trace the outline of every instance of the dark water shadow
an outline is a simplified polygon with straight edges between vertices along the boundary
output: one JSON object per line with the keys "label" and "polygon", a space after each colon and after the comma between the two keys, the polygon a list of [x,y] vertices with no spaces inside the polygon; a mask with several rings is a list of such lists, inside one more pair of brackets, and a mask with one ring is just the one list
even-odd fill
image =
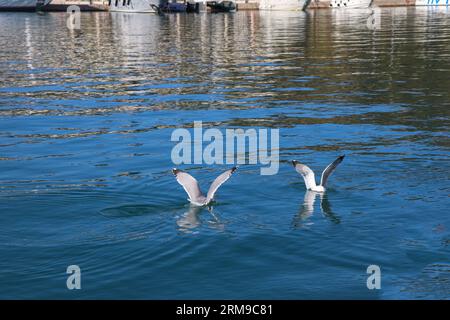
{"label": "dark water shadow", "polygon": [[124,205],[113,207],[106,208],[99,211],[100,215],[111,218],[116,218],[133,217],[153,214],[158,213],[162,213],[175,210],[181,207],[177,206],[175,207],[168,204],[159,203],[157,204],[136,204]]}

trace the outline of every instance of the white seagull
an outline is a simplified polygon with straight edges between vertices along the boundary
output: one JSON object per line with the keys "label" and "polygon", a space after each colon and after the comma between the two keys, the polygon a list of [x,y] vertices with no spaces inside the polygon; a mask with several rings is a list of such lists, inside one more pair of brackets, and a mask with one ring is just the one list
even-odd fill
{"label": "white seagull", "polygon": [[196,179],[187,173],[181,170],[174,168],[172,171],[176,178],[179,184],[182,185],[189,197],[189,201],[194,205],[199,206],[205,206],[210,204],[214,200],[214,196],[219,187],[230,178],[237,168],[233,167],[220,175],[214,180],[209,189],[206,196],[201,192],[200,188]]}
{"label": "white seagull", "polygon": [[344,160],[345,155],[340,156],[334,161],[326,167],[322,174],[321,179],[320,185],[316,185],[315,175],[313,171],[306,165],[302,164],[295,160],[292,161],[293,165],[298,173],[301,174],[304,180],[307,190],[318,192],[322,192],[322,193],[326,191],[326,185],[330,176],[341,162]]}

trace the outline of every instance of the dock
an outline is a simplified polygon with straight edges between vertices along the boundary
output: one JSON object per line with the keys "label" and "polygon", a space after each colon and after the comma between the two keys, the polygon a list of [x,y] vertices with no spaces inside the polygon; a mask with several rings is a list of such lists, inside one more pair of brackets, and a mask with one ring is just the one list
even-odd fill
{"label": "dock", "polygon": [[81,11],[108,11],[108,1],[98,0],[53,0],[48,5],[43,8],[43,11],[51,11],[55,12],[62,11],[67,11],[67,8],[71,6],[71,5],[75,5],[79,7]]}

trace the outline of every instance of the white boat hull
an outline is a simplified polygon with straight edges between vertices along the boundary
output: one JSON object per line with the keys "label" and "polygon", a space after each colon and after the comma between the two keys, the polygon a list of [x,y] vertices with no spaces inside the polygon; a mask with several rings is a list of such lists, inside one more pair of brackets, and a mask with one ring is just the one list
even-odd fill
{"label": "white boat hull", "polygon": [[302,10],[306,2],[306,0],[261,0],[259,5],[259,9],[262,10],[287,11],[297,11]]}
{"label": "white boat hull", "polygon": [[448,0],[416,0],[415,6],[450,6],[450,1]]}
{"label": "white boat hull", "polygon": [[332,0],[330,3],[330,7],[337,8],[368,8],[373,0]]}
{"label": "white boat hull", "polygon": [[118,12],[133,13],[155,13],[157,12],[153,9],[137,9],[139,10],[133,9],[127,9],[117,8],[113,8],[108,11],[114,12]]}
{"label": "white boat hull", "polygon": [[155,6],[159,6],[164,3],[164,1],[156,0],[110,0],[108,4],[109,11],[114,12],[138,13],[156,13]]}

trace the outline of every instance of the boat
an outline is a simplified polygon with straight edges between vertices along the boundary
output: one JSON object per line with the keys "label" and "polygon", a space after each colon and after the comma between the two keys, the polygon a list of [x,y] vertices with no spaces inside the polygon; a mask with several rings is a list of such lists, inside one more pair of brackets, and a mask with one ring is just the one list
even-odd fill
{"label": "boat", "polygon": [[416,6],[450,6],[450,1],[448,0],[416,0],[415,5]]}
{"label": "boat", "polygon": [[188,10],[188,4],[186,3],[168,3],[164,5],[161,8],[162,11],[168,13],[187,12]]}
{"label": "boat", "polygon": [[209,8],[212,13],[225,12],[232,12],[236,11],[236,5],[234,1],[208,1],[207,3],[207,7]]}
{"label": "boat", "polygon": [[373,0],[331,0],[329,6],[335,8],[368,8]]}
{"label": "boat", "polygon": [[[70,7],[74,5],[78,7],[82,12],[87,11],[107,11],[108,7],[106,5],[108,1],[101,0],[88,0],[90,1],[74,0],[70,1],[64,0],[51,0],[48,4],[40,9],[41,11],[54,12],[66,12]],[[39,0],[37,1],[43,1]]]}
{"label": "boat", "polygon": [[142,13],[160,13],[163,6],[167,4],[167,0],[108,0],[108,5],[109,11],[116,12]]}
{"label": "boat", "polygon": [[259,5],[259,9],[262,10],[284,11],[299,11],[304,9],[304,7],[310,2],[307,0],[261,0]]}
{"label": "boat", "polygon": [[36,11],[36,10],[44,7],[49,4],[52,0],[0,0],[0,11]]}

